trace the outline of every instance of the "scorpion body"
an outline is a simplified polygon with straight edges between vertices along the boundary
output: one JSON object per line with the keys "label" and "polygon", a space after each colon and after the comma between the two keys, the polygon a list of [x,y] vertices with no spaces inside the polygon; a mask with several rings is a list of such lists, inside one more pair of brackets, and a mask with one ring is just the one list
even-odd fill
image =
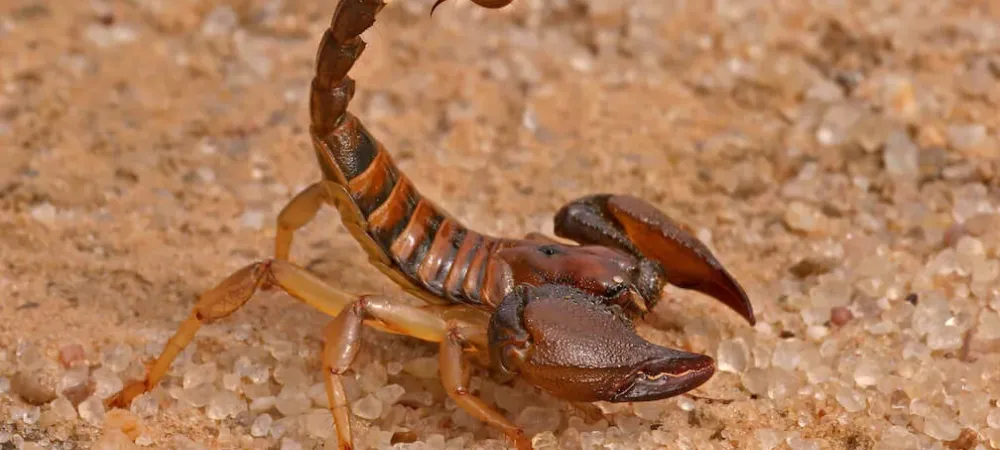
{"label": "scorpion body", "polygon": [[[532,448],[529,439],[501,413],[472,394],[469,388],[470,362],[503,374],[519,376],[558,397],[574,401],[641,401],[670,397],[698,387],[714,374],[714,361],[708,356],[657,346],[640,338],[632,322],[643,317],[656,303],[667,283],[713,296],[754,324],[754,312],[745,292],[706,247],[681,226],[643,200],[626,195],[598,194],[573,200],[555,215],[555,234],[573,244],[533,233],[520,239],[489,236],[469,229],[421,194],[394,163],[389,153],[348,109],[356,87],[348,73],[366,47],[360,35],[372,25],[385,0],[341,0],[320,44],[310,97],[311,137],[323,178],[296,195],[278,215],[274,258],[249,264],[204,293],[145,376],[105,401],[110,406],[126,406],[137,396],[154,388],[202,325],[229,316],[261,290],[276,287],[334,318],[324,331],[323,375],[341,449],[352,449],[349,407],[342,379],[360,349],[360,335],[363,325],[440,344],[440,376],[449,396],[469,414],[504,432],[521,450]],[[420,307],[404,305],[384,297],[356,295],[335,288],[288,260],[294,233],[312,219],[323,204],[336,206],[342,221],[375,266],[405,290],[429,303]],[[513,0],[472,0],[483,7],[501,8]]]}

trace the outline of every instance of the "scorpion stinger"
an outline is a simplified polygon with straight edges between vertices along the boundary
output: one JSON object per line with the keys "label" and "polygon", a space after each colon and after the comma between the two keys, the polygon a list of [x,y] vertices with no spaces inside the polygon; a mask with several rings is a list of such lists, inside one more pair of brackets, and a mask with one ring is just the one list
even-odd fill
{"label": "scorpion stinger", "polygon": [[684,289],[694,290],[716,298],[738,313],[752,325],[757,322],[749,299],[742,287],[728,272],[707,247],[682,226],[644,200],[625,195],[598,194],[584,197],[571,202],[560,209],[555,216],[555,231],[557,236],[585,244],[596,244],[620,249],[656,263],[646,284],[657,287],[646,294],[651,304],[655,302],[664,281]]}

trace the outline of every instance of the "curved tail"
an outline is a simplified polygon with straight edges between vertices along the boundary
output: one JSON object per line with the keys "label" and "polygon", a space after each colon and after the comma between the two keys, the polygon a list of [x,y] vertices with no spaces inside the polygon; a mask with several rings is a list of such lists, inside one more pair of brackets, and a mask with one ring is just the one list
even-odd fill
{"label": "curved tail", "polygon": [[390,154],[347,108],[354,93],[354,81],[347,75],[367,45],[359,36],[374,24],[376,14],[386,5],[385,0],[342,0],[320,44],[310,98],[311,132],[316,153],[324,178],[336,186],[330,194],[344,224],[359,242],[379,269],[407,290],[426,300],[425,293],[454,302],[478,304],[485,302],[480,288],[485,279],[489,254],[505,244],[507,240],[483,235],[467,228],[417,191],[413,184],[395,164]]}

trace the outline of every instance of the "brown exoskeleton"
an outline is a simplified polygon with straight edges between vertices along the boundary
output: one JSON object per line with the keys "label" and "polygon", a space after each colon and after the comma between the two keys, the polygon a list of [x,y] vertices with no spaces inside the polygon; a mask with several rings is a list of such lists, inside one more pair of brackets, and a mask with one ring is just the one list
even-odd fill
{"label": "brown exoskeleton", "polygon": [[[335,318],[326,326],[322,364],[329,402],[342,450],[352,448],[348,403],[341,378],[359,352],[362,324],[440,344],[440,377],[450,397],[468,413],[503,431],[521,450],[532,447],[526,436],[501,413],[469,392],[469,363],[480,363],[505,374],[516,375],[560,398],[580,402],[625,402],[661,399],[697,388],[714,374],[714,360],[708,356],[657,346],[639,337],[631,323],[653,307],[667,283],[716,297],[753,324],[756,318],[745,292],[703,244],[654,207],[638,198],[622,195],[592,195],[569,203],[555,215],[555,234],[580,245],[568,244],[535,233],[521,240],[489,236],[470,230],[419,193],[394,163],[390,155],[347,108],[354,93],[354,82],[347,74],[366,46],[359,35],[372,25],[385,0],[340,0],[330,26],[321,40],[310,98],[311,134],[323,178],[294,197],[279,215],[275,258],[247,265],[201,296],[190,316],[181,325],[143,379],[129,385],[106,401],[109,406],[126,406],[139,394],[153,389],[201,326],[231,315],[259,290],[275,287]],[[312,219],[323,204],[334,204],[348,230],[368,254],[372,263],[408,292],[427,301],[426,306],[407,306],[383,297],[354,295],[335,288],[288,260],[294,232]],[[478,0],[481,5],[499,7],[513,0]]]}

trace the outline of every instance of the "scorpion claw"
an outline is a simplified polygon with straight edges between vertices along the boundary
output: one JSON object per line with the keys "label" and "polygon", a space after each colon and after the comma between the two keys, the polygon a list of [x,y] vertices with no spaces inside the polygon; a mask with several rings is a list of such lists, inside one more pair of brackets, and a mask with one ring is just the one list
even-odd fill
{"label": "scorpion claw", "polygon": [[584,197],[572,202],[560,209],[555,218],[555,232],[557,236],[583,243],[603,245],[620,249],[642,258],[658,263],[662,280],[681,288],[694,290],[713,297],[722,302],[745,318],[752,325],[756,323],[752,306],[745,291],[714,256],[709,249],[685,228],[648,203],[635,197],[623,195],[600,194]]}
{"label": "scorpion claw", "polygon": [[495,367],[502,371],[517,373],[533,384],[559,397],[578,402],[606,401],[611,402],[627,402],[663,399],[684,393],[701,385],[714,375],[715,363],[711,357],[658,346],[643,339],[636,333],[629,320],[617,313],[599,298],[575,288],[562,285],[545,285],[533,287],[523,285],[506,296],[491,320],[489,331],[489,352]]}

